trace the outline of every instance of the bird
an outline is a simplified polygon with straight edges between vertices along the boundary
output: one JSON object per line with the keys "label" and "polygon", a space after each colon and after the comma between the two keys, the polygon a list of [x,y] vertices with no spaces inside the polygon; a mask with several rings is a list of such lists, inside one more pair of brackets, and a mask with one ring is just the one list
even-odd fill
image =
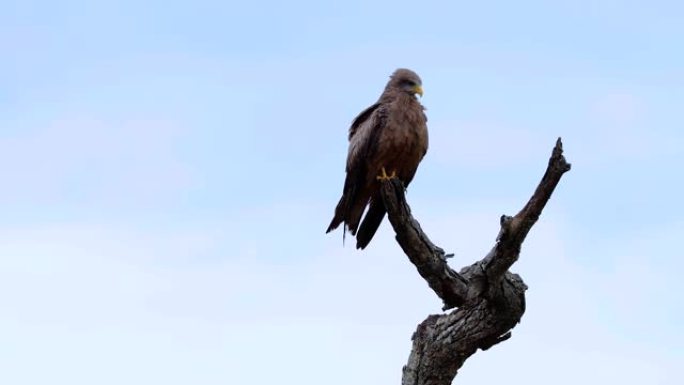
{"label": "bird", "polygon": [[[348,230],[356,239],[356,249],[363,249],[369,244],[387,212],[380,194],[381,182],[398,177],[406,189],[413,179],[419,164],[427,152],[428,144],[427,118],[424,108],[416,96],[423,96],[422,80],[414,71],[404,68],[398,68],[392,73],[381,95],[375,103],[358,114],[352,122],[348,134],[349,145],[346,163],[346,174],[342,195],[335,209],[334,216],[325,233],[331,232],[344,222],[343,236]],[[368,206],[362,222],[361,217]]]}

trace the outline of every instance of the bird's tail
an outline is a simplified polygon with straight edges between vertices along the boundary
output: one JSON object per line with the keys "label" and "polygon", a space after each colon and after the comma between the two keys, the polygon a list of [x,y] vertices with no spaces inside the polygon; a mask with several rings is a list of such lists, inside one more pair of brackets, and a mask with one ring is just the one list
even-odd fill
{"label": "bird's tail", "polygon": [[336,229],[342,222],[342,218],[337,218],[339,217],[335,216],[330,223],[327,229],[326,230],[326,234]]}
{"label": "bird's tail", "polygon": [[368,210],[360,226],[356,235],[357,244],[356,245],[357,249],[364,249],[369,244],[380,225],[386,213],[386,209],[380,196],[376,195],[372,199]]}
{"label": "bird's tail", "polygon": [[335,209],[335,213],[333,218],[330,223],[326,231],[328,233],[337,228],[345,220],[344,216],[346,209],[347,204],[345,195],[343,195],[337,205]]}

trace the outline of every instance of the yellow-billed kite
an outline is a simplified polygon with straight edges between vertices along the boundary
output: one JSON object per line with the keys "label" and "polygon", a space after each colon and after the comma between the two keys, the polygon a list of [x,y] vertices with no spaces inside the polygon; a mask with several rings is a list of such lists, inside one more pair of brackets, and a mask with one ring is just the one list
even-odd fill
{"label": "yellow-billed kite", "polygon": [[[406,187],[413,178],[420,162],[427,151],[428,143],[427,120],[423,107],[414,95],[423,95],[421,78],[414,72],[407,69],[397,69],[391,76],[382,94],[377,102],[360,113],[353,121],[349,130],[349,147],[346,168],[346,176],[342,196],[336,207],[334,216],[326,232],[330,232],[344,222],[346,229],[356,236],[358,250],[368,245],[386,214],[386,210],[379,192],[380,180],[398,177]],[[370,204],[362,223],[361,218],[365,209]]]}

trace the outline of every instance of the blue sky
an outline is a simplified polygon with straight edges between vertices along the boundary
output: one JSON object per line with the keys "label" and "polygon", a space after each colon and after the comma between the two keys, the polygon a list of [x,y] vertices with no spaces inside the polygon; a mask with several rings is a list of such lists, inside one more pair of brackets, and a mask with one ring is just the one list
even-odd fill
{"label": "blue sky", "polygon": [[347,128],[354,115],[376,100],[391,72],[398,67],[414,68],[423,78],[431,145],[408,194],[414,213],[436,244],[457,253],[452,263],[457,268],[483,256],[493,243],[501,213],[513,214],[525,203],[542,174],[555,138],[562,135],[573,170],[565,176],[513,269],[528,283],[528,310],[509,341],[470,359],[459,373],[458,383],[471,384],[515,378],[531,384],[568,383],[680,384],[684,357],[682,259],[684,138],[681,115],[684,98],[683,4],[663,1],[485,2],[271,2],[4,2],[0,16],[0,133],[0,303],[0,382],[10,384],[216,384],[313,383],[354,384],[398,383],[415,325],[441,306],[395,244],[387,222],[364,253],[342,245],[340,233],[323,235],[342,188]]}

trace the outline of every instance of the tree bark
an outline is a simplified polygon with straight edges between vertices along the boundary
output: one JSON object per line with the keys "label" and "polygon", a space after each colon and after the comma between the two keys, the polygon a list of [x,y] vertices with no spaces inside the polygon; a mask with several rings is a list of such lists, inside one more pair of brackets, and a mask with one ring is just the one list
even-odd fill
{"label": "tree bark", "polygon": [[524,293],[527,288],[520,276],[507,271],[519,257],[522,242],[538,218],[564,173],[571,170],[563,155],[562,144],[559,137],[550,157],[546,171],[534,193],[522,210],[512,217],[503,215],[500,220],[501,227],[495,245],[485,257],[469,266],[464,267],[458,273],[450,268],[444,251],[432,243],[411,214],[402,183],[396,179],[383,182],[381,192],[398,243],[430,287],[443,301],[443,310],[456,309],[450,312],[428,316],[418,327],[412,338],[413,344],[407,365],[403,369],[402,385],[450,385],[466,359],[480,349],[485,350],[511,337],[511,330],[520,320],[525,310],[525,298]]}

